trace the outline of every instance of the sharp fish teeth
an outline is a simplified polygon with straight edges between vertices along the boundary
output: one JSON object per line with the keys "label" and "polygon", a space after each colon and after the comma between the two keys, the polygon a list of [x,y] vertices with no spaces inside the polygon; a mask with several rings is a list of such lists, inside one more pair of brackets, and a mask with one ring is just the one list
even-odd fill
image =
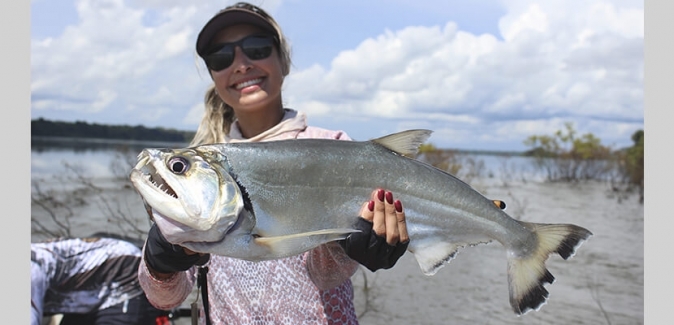
{"label": "sharp fish teeth", "polygon": [[170,186],[163,182],[163,179],[159,178],[160,181],[161,179],[161,183],[156,181],[155,180],[151,175],[147,175],[147,179],[159,190],[163,192],[167,195],[176,198],[178,198],[174,191],[173,190]]}
{"label": "sharp fish teeth", "polygon": [[148,165],[149,161],[149,157],[147,156],[143,156],[143,153],[142,153],[138,155],[138,165],[140,165],[144,166]]}

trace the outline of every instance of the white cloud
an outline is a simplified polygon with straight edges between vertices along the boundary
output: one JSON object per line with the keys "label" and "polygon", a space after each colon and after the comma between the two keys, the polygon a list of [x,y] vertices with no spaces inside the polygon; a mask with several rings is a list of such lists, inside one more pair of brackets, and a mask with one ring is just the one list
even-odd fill
{"label": "white cloud", "polygon": [[168,120],[180,121],[174,117],[177,111],[184,115],[189,102],[194,101],[187,94],[203,92],[206,84],[188,63],[195,58],[193,46],[198,26],[220,8],[209,2],[180,2],[181,6],[163,7],[159,3],[147,4],[118,0],[78,0],[75,4],[79,20],[66,27],[60,35],[45,39],[31,39],[32,108],[36,111],[57,110],[78,111],[90,115],[105,114],[111,117],[104,122],[111,123],[156,123],[160,126]]}
{"label": "white cloud", "polygon": [[524,37],[528,33],[546,33],[549,29],[548,16],[542,9],[539,3],[530,3],[526,9],[526,11],[518,15],[511,15],[501,19],[500,24],[501,33],[506,42],[513,42],[519,37]]}
{"label": "white cloud", "polygon": [[92,110],[96,111],[100,111],[108,107],[117,97],[117,93],[111,90],[107,89],[103,89],[98,92],[98,94],[95,99],[91,105]]}
{"label": "white cloud", "polygon": [[[565,121],[575,122],[581,133],[590,131],[605,140],[623,139],[627,141],[634,130],[643,127],[643,50],[644,28],[643,1],[606,1],[556,0],[543,1],[503,0],[505,13],[498,22],[499,35],[475,34],[461,29],[453,22],[431,26],[409,26],[372,35],[335,56],[329,66],[313,65],[292,72],[285,80],[284,97],[287,106],[306,111],[312,120],[327,120],[335,129],[346,129],[353,137],[370,138],[371,132],[415,126],[435,129],[433,141],[442,146],[469,148],[474,145],[490,148],[503,146],[520,147],[523,139],[532,134],[546,134],[563,127]],[[106,123],[126,123],[195,129],[203,113],[203,104],[198,103],[211,80],[194,53],[196,34],[203,23],[222,7],[233,2],[134,0],[76,0],[78,18],[59,34],[50,38],[31,40],[31,75],[32,109],[34,113],[64,111],[79,112],[105,119]],[[373,128],[348,130],[351,121],[373,121]],[[261,2],[272,13],[284,3],[279,0]],[[332,42],[331,38],[317,37],[315,42]]]}
{"label": "white cloud", "polygon": [[164,49],[168,56],[188,51],[189,46],[190,44],[188,39],[190,35],[187,30],[183,30],[183,31],[169,37],[164,45]]}
{"label": "white cloud", "polygon": [[184,118],[182,122],[187,125],[198,125],[201,121],[203,117],[205,112],[205,108],[204,103],[200,102],[191,106]]}
{"label": "white cloud", "polygon": [[[287,88],[294,107],[309,110],[314,114],[362,117],[425,120],[436,129],[465,130],[466,134],[492,134],[491,141],[520,142],[533,132],[548,134],[563,127],[564,121],[577,122],[577,127],[586,127],[611,139],[621,137],[627,140],[635,128],[643,128],[643,5],[637,1],[620,8],[618,3],[603,1],[560,1],[541,2],[521,1],[504,1],[508,12],[499,22],[502,35],[476,35],[458,30],[451,21],[442,28],[435,26],[415,26],[393,31],[365,40],[352,50],[345,50],[336,57],[328,68],[316,66],[291,74],[287,81]],[[470,122],[452,120],[470,113]],[[318,101],[325,103],[320,110],[313,109]],[[444,132],[456,137],[457,131]],[[452,145],[453,140],[444,140],[444,144]]]}

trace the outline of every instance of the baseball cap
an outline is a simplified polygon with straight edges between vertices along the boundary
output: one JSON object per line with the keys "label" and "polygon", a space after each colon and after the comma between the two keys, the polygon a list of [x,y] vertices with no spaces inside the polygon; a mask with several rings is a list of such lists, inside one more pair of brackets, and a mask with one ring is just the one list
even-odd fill
{"label": "baseball cap", "polygon": [[228,7],[220,11],[209,20],[204,26],[197,37],[196,48],[198,54],[202,57],[206,54],[205,52],[214,36],[221,30],[232,25],[243,24],[250,24],[262,28],[278,38],[279,36],[276,30],[268,20],[268,15],[263,11],[252,5],[245,3],[239,3]]}

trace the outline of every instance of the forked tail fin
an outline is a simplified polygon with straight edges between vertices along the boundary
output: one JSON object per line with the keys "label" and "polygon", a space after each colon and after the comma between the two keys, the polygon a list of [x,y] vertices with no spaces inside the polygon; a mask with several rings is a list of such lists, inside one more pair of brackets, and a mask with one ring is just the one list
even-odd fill
{"label": "forked tail fin", "polygon": [[515,313],[521,315],[531,310],[538,310],[547,300],[549,293],[544,287],[545,283],[553,283],[555,277],[545,268],[545,263],[551,253],[556,253],[566,260],[575,254],[575,250],[587,239],[593,234],[589,230],[575,225],[565,224],[547,224],[523,223],[536,233],[538,238],[538,245],[535,251],[524,257],[519,257],[509,251],[508,264],[508,277],[510,296],[510,303]]}

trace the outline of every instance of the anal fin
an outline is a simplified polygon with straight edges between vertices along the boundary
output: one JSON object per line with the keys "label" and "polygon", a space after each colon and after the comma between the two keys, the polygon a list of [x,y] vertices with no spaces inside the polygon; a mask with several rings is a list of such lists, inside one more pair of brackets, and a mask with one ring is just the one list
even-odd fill
{"label": "anal fin", "polygon": [[413,246],[408,248],[414,255],[423,273],[430,276],[433,275],[446,264],[455,257],[459,246],[451,243],[441,241],[437,241],[426,245],[423,243],[418,243]]}

